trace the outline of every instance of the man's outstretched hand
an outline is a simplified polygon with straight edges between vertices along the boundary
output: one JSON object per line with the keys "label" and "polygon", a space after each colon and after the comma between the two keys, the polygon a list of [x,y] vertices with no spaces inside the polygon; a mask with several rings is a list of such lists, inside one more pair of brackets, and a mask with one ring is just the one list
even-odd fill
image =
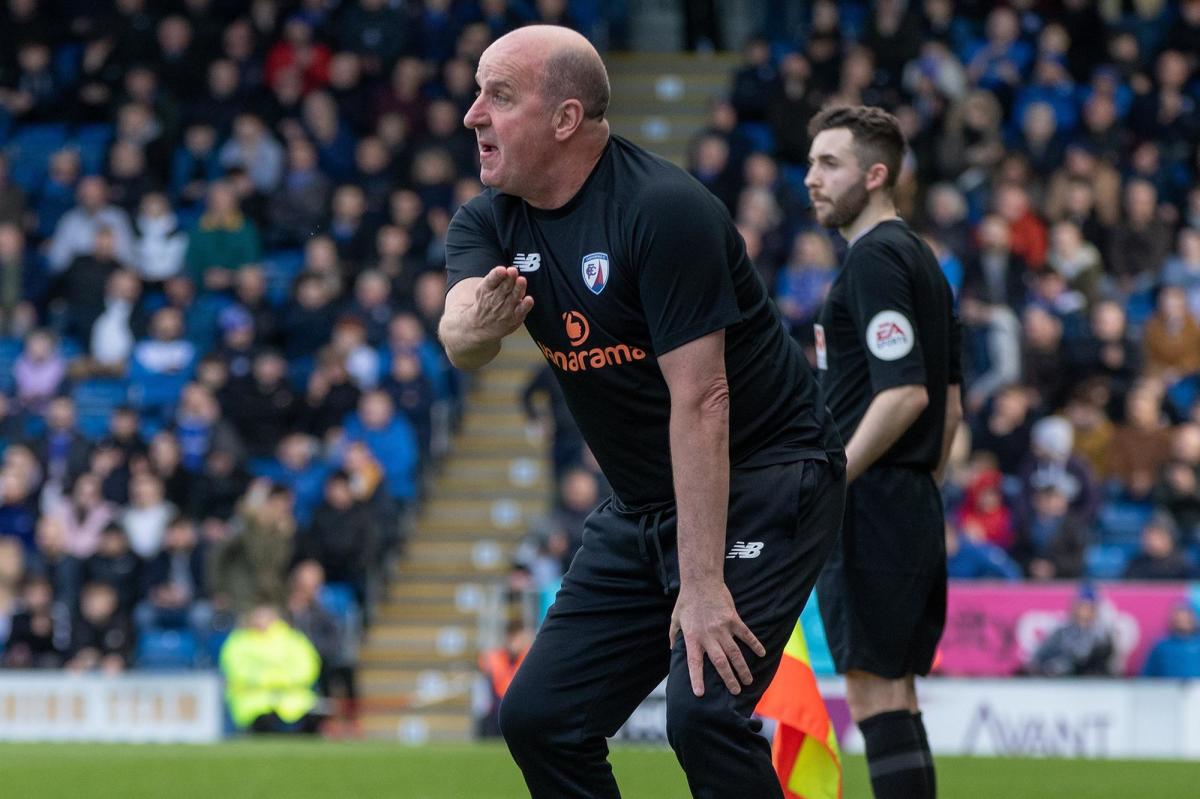
{"label": "man's outstretched hand", "polygon": [[476,289],[474,312],[477,331],[486,339],[498,341],[513,332],[521,326],[534,304],[533,298],[526,295],[527,281],[514,266],[497,266],[488,273]]}

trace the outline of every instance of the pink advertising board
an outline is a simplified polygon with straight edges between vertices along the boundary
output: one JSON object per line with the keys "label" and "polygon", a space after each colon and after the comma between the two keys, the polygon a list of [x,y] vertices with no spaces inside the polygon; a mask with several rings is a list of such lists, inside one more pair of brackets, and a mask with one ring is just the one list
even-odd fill
{"label": "pink advertising board", "polygon": [[[952,581],[948,596],[947,622],[935,671],[942,674],[956,676],[1005,676],[1015,674],[1048,633],[1064,621],[1072,601],[1080,591],[1076,583],[1046,584],[973,582]],[[1187,584],[1113,583],[1095,583],[1100,605],[1100,616],[1114,631],[1117,673],[1138,674],[1150,649],[1165,633],[1170,607],[1188,598]]]}

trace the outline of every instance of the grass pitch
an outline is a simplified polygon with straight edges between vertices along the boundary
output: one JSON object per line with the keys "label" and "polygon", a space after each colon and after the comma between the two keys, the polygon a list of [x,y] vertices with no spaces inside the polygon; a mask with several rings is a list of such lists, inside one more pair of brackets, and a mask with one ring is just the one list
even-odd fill
{"label": "grass pitch", "polygon": [[[494,744],[412,747],[371,742],[344,743],[275,739],[237,741],[206,746],[67,744],[0,744],[0,795],[8,799],[322,799],[513,799],[527,796],[521,777],[502,746]],[[1200,794],[1200,762],[1084,761],[939,757],[939,795],[948,799],[1014,799],[1044,797],[1063,799],[1193,798]],[[689,795],[681,772],[668,749],[621,747],[613,751],[614,769],[626,799],[686,799]],[[870,796],[864,759],[847,757],[845,799]]]}

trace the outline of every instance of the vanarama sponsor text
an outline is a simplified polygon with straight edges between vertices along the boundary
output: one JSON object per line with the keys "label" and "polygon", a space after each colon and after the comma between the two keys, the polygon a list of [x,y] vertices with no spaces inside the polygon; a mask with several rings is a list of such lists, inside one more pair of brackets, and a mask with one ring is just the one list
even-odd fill
{"label": "vanarama sponsor text", "polygon": [[545,357],[557,368],[565,372],[576,372],[621,365],[627,363],[644,360],[647,356],[644,350],[621,343],[611,346],[577,350],[569,352],[554,351],[540,342],[536,342]]}

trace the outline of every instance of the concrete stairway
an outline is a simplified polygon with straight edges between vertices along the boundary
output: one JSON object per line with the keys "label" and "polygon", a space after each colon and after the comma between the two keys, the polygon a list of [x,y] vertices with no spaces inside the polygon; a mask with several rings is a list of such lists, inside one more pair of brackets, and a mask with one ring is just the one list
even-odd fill
{"label": "concrete stairway", "polygon": [[713,97],[726,96],[731,88],[733,73],[739,61],[739,55],[728,53],[702,54],[670,53],[627,53],[606,56],[612,87],[612,100],[609,117],[613,132],[623,136],[680,165],[685,165],[688,144],[694,134],[704,126],[709,104]]}
{"label": "concrete stairway", "polygon": [[527,530],[529,520],[546,509],[552,484],[543,444],[528,439],[518,395],[530,372],[543,358],[527,335],[519,332],[508,340],[497,359],[478,374],[466,403],[466,416],[424,504],[402,561],[396,567],[361,652],[360,685],[363,730],[367,736],[419,742],[430,740],[468,740],[472,735],[470,700],[482,630],[494,617],[513,548]]}

